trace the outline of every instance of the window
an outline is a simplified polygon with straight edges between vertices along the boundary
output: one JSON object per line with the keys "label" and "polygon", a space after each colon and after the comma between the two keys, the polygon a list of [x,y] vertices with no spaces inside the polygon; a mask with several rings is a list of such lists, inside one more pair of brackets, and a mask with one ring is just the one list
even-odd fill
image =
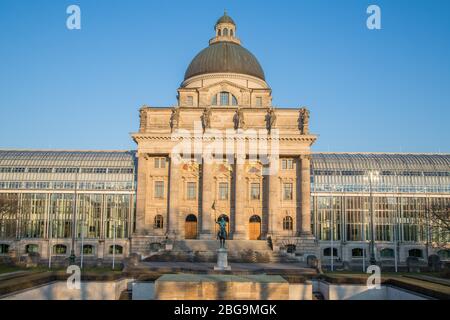
{"label": "window", "polygon": [[226,182],[220,182],[219,185],[219,200],[228,200],[228,193],[229,195],[228,187],[228,183]]}
{"label": "window", "polygon": [[[331,256],[331,249],[330,247],[323,249],[323,254],[324,256],[329,257]],[[337,249],[335,248],[333,248],[333,257],[337,257],[338,256],[337,251]]]}
{"label": "window", "polygon": [[218,29],[218,36],[221,36],[222,34],[221,29]]}
{"label": "window", "polygon": [[197,198],[196,195],[196,183],[194,182],[188,182],[187,185],[187,199],[190,200],[195,200]]}
{"label": "window", "polygon": [[282,159],[282,169],[285,170],[290,170],[294,169],[294,164],[293,159]]}
{"label": "window", "polygon": [[227,92],[220,92],[220,104],[221,106],[225,106],[229,105],[229,93]]}
{"label": "window", "polygon": [[228,36],[228,30],[226,27],[223,31],[223,35],[226,36]]}
{"label": "window", "polygon": [[284,183],[283,186],[283,200],[292,200],[293,198],[293,187],[292,183]]}
{"label": "window", "polygon": [[94,249],[93,245],[91,245],[87,244],[89,245],[84,245],[83,248],[83,254],[88,255],[93,255],[94,253]]}
{"label": "window", "polygon": [[250,196],[251,200],[259,200],[260,198],[260,184],[258,183],[251,183],[251,192]]}
{"label": "window", "polygon": [[237,98],[233,95],[231,95],[232,99],[232,104],[233,106],[237,106],[238,104]]}
{"label": "window", "polygon": [[395,254],[393,249],[389,248],[385,248],[381,250],[380,253],[381,258],[394,258]]}
{"label": "window", "polygon": [[262,97],[256,97],[256,105],[257,107],[261,107],[262,105]]}
{"label": "window", "polygon": [[109,254],[113,254],[113,252],[116,254],[122,254],[123,252],[123,247],[119,245],[111,245],[109,248]]}
{"label": "window", "polygon": [[25,249],[26,253],[37,253],[39,252],[39,248],[37,244],[30,244],[26,245]]}
{"label": "window", "polygon": [[161,215],[156,215],[154,219],[154,229],[162,229],[163,227],[163,216]]}
{"label": "window", "polygon": [[283,218],[283,230],[293,230],[293,221],[292,217],[288,216],[287,216]]}
{"label": "window", "polygon": [[53,246],[53,254],[59,255],[63,255],[67,253],[67,246],[60,244],[58,244]]}
{"label": "window", "polygon": [[7,254],[9,251],[9,245],[7,244],[0,244],[0,254]]}
{"label": "window", "polygon": [[155,184],[155,198],[163,199],[164,197],[164,182],[162,181],[156,181]]}
{"label": "window", "polygon": [[422,255],[422,250],[418,249],[412,249],[408,251],[408,253],[409,257],[413,257],[422,258],[423,254]]}
{"label": "window", "polygon": [[[221,92],[217,95],[215,95],[212,97],[211,104],[215,106],[219,104],[219,105],[224,106],[229,106],[231,101],[231,105],[233,106],[237,106],[238,105],[238,101],[236,97],[230,93],[228,92],[222,91],[224,92]],[[219,102],[218,104],[218,100],[219,98]]]}
{"label": "window", "polygon": [[162,169],[166,168],[166,158],[162,157],[164,158],[154,158],[154,168],[155,168],[159,169],[158,168]]}
{"label": "window", "polygon": [[187,98],[186,102],[187,106],[193,106],[193,96],[187,96]]}
{"label": "window", "polygon": [[364,255],[364,249],[362,248],[353,248],[352,251],[352,257],[363,257]]}
{"label": "window", "polygon": [[233,29],[230,29],[230,36],[233,36],[234,34],[234,33]]}
{"label": "window", "polygon": [[442,260],[449,260],[450,256],[450,250],[446,250],[442,249],[437,252],[437,254],[440,258]]}

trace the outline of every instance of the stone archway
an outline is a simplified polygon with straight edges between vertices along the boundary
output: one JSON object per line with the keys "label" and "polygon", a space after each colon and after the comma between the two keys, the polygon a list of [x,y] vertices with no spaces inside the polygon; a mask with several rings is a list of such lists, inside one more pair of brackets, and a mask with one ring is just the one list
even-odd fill
{"label": "stone archway", "polygon": [[261,218],[257,215],[253,215],[249,220],[249,240],[260,240],[261,238]]}
{"label": "stone archway", "polygon": [[185,220],[185,239],[197,239],[197,227],[198,223],[197,218],[194,214],[191,214],[187,216]]}

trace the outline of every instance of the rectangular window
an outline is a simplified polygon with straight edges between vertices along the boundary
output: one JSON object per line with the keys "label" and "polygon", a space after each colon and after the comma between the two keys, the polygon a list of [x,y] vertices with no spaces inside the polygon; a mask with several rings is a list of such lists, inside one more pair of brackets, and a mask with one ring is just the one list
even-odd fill
{"label": "rectangular window", "polygon": [[160,169],[164,169],[166,166],[166,158],[154,158],[154,168]]}
{"label": "rectangular window", "polygon": [[283,186],[283,200],[292,200],[293,198],[293,187],[292,183],[284,183]]}
{"label": "rectangular window", "polygon": [[260,184],[258,183],[252,183],[251,186],[251,200],[259,200],[260,198]]}
{"label": "rectangular window", "polygon": [[294,164],[293,159],[282,159],[282,169],[285,170],[290,170],[294,169]]}
{"label": "rectangular window", "polygon": [[155,184],[155,198],[163,199],[164,197],[164,182],[162,181],[156,181]]}
{"label": "rectangular window", "polygon": [[194,182],[188,182],[187,185],[187,199],[190,200],[195,200],[196,198],[196,183]]}
{"label": "rectangular window", "polygon": [[262,97],[256,97],[256,105],[257,107],[261,107],[262,105]]}
{"label": "rectangular window", "polygon": [[193,96],[187,96],[187,106],[193,106]]}
{"label": "rectangular window", "polygon": [[228,200],[228,183],[226,182],[223,182],[219,183],[219,200]]}

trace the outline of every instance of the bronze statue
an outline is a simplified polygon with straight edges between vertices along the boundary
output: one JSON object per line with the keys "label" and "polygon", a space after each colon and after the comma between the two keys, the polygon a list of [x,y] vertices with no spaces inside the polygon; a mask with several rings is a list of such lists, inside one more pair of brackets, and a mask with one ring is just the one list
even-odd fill
{"label": "bronze statue", "polygon": [[225,248],[225,242],[227,237],[226,224],[227,224],[224,218],[225,217],[220,217],[218,221],[215,222],[218,224],[219,224],[219,230],[217,236],[220,242],[220,248]]}

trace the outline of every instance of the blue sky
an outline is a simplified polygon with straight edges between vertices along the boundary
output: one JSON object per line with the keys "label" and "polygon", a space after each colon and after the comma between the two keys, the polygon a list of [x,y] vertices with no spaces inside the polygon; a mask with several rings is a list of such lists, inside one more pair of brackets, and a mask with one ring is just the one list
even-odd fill
{"label": "blue sky", "polygon": [[[129,134],[138,128],[138,108],[144,104],[155,106],[176,105],[176,91],[191,60],[206,44],[213,35],[213,26],[225,7],[237,24],[237,33],[245,46],[256,55],[265,71],[267,80],[273,91],[273,105],[285,107],[307,106],[311,111],[311,130],[319,135],[314,151],[450,152],[449,106],[450,98],[450,1],[353,0],[337,1],[207,1],[81,0],[77,1],[35,0],[0,0],[0,148],[111,149],[135,149]],[[366,8],[371,4],[380,5],[382,12],[382,30],[371,31],[366,28]],[[82,29],[71,31],[66,28],[66,7],[74,3],[81,7]]]}

